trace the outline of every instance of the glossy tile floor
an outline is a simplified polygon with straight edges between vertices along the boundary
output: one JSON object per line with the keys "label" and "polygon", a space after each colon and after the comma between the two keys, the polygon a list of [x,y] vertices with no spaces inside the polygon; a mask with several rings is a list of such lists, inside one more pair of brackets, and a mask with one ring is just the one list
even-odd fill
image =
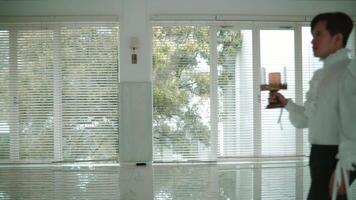
{"label": "glossy tile floor", "polygon": [[216,200],[248,200],[255,199],[272,200],[305,199],[309,185],[308,167],[306,162],[288,162],[286,163],[260,163],[256,164],[242,163],[196,164],[155,164],[151,166],[144,166],[140,167],[132,166],[106,165],[64,165],[0,165],[0,199],[31,200],[45,199],[56,200],[72,199],[119,200]]}

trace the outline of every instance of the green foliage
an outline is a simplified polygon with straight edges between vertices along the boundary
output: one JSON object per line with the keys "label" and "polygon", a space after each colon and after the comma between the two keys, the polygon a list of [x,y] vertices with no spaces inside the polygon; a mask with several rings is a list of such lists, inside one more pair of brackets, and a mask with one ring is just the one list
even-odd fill
{"label": "green foliage", "polygon": [[[203,123],[196,102],[192,103],[190,99],[194,98],[201,102],[209,96],[210,91],[209,74],[200,72],[196,68],[199,59],[207,60],[209,55],[208,34],[208,30],[206,27],[202,28],[198,28],[194,26],[171,26],[167,27],[154,27],[153,35],[154,41],[153,45],[154,53],[153,59],[154,89],[154,124],[155,142],[161,146],[171,147],[176,152],[186,151],[188,156],[192,150],[193,144],[197,141],[209,146],[209,139],[210,131],[208,125]],[[181,143],[192,144],[182,147]]]}
{"label": "green foliage", "polygon": [[64,143],[63,152],[63,156],[64,160],[83,160],[112,159],[117,157],[118,151],[118,105],[117,92],[118,62],[116,53],[118,52],[117,45],[117,39],[118,29],[107,29],[104,27],[84,27],[79,28],[77,27],[68,27],[62,30],[61,46],[67,50],[63,54],[63,60],[71,61],[67,63],[62,63],[61,69],[63,80],[63,112],[65,124],[63,131],[63,139]]}
{"label": "green foliage", "polygon": [[[118,101],[117,96],[118,88],[118,62],[117,58],[118,46],[118,29],[102,26],[79,26],[57,27],[58,32],[51,29],[38,30],[32,29],[18,31],[16,35],[17,39],[16,58],[17,65],[16,74],[18,82],[16,84],[16,106],[18,110],[18,130],[20,138],[19,150],[21,159],[54,159],[54,135],[55,123],[58,123],[58,118],[55,118],[55,111],[61,115],[61,135],[63,156],[64,160],[81,160],[117,158],[118,152]],[[9,74],[9,61],[9,50],[0,48],[0,79],[0,94],[4,96],[0,103],[0,126],[8,126],[10,131],[16,130],[8,125],[10,111],[3,108],[11,108],[11,101],[8,92],[11,82],[7,78]],[[0,159],[8,157],[9,147],[9,134],[17,133],[0,133]],[[62,95],[60,105],[56,104],[55,89],[58,95]],[[10,45],[0,43],[1,47]],[[55,110],[58,106],[61,110]]]}
{"label": "green foliage", "polygon": [[218,46],[221,48],[218,48],[219,58],[223,58],[219,60],[219,64],[223,64],[222,61],[229,57],[235,57],[237,52],[241,47],[243,38],[241,33],[239,32],[241,31],[237,31],[225,30],[223,29],[218,31],[217,36],[217,40]]}
{"label": "green foliage", "polygon": [[[18,33],[18,45],[22,48],[19,48],[17,54],[18,56],[17,77],[20,77],[17,101],[19,120],[20,150],[20,159],[53,159],[53,78],[53,35],[51,30],[33,30],[29,31],[23,30]],[[40,39],[31,37],[28,37],[33,34],[41,36]]]}
{"label": "green foliage", "polygon": [[[221,30],[217,33],[218,54],[218,65],[221,65],[223,69],[219,77],[219,82],[224,82],[235,81],[234,76],[235,78],[235,58],[238,51],[241,48],[243,39],[242,35],[239,31]],[[226,88],[221,88],[224,89]]]}
{"label": "green foliage", "polygon": [[[157,26],[153,28],[153,48],[154,102],[154,137],[156,146],[165,146],[171,149],[177,154],[185,153],[180,156],[187,157],[193,154],[198,143],[203,144],[207,147],[210,145],[210,119],[203,119],[209,117],[201,109],[202,106],[208,107],[210,99],[211,88],[210,71],[209,67],[210,59],[209,43],[210,39],[208,26],[180,26]],[[241,42],[242,38],[239,32],[224,31],[222,30],[217,33],[218,44],[220,44],[219,57],[223,59],[236,56],[237,49],[241,47]],[[222,70],[227,75],[221,78],[230,78],[231,71]],[[202,69],[199,64],[206,63],[206,68]],[[161,148],[157,151],[163,151]]]}
{"label": "green foliage", "polygon": [[231,129],[235,129],[234,125],[236,120],[235,115],[235,110],[233,109],[236,104],[229,99],[233,99],[236,94],[234,85],[236,84],[236,70],[236,58],[242,46],[243,37],[240,31],[232,30],[222,29],[217,32],[218,57],[219,73],[218,80],[219,84],[219,93],[220,97],[219,101],[224,105],[219,111],[219,116],[221,120],[224,124],[224,128]]}

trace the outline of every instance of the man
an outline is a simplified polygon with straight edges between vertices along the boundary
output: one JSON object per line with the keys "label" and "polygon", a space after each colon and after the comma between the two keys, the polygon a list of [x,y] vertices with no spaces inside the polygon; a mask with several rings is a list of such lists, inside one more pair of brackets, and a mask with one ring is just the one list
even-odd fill
{"label": "man", "polygon": [[[310,88],[306,95],[306,101],[303,106],[295,104],[291,99],[286,99],[281,93],[272,93],[268,100],[271,102],[278,100],[285,108],[289,113],[289,117],[292,124],[298,128],[309,128],[309,141],[311,145],[310,161],[309,162],[311,178],[311,185],[308,197],[308,200],[324,200],[331,199],[332,188],[334,181],[334,177],[338,178],[338,183],[345,183],[341,179],[340,172],[335,170],[339,158],[338,169],[348,170],[348,178],[353,179],[355,174],[353,166],[356,162],[356,72],[356,66],[354,61],[349,58],[348,51],[345,47],[348,39],[353,27],[353,23],[349,16],[343,13],[337,12],[333,13],[323,13],[316,16],[311,23],[311,30],[313,38],[312,43],[313,52],[315,57],[319,57],[323,63],[323,67],[315,72],[310,82]],[[338,184],[337,199],[346,199],[345,188],[345,184]],[[337,176],[333,175],[335,171]]]}

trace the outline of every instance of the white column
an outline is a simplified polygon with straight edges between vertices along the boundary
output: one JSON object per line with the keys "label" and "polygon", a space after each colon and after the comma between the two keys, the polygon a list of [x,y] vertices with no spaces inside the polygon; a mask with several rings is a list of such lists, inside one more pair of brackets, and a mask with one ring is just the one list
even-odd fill
{"label": "white column", "polygon": [[[151,77],[152,53],[151,29],[150,20],[147,11],[148,0],[123,0],[120,12],[120,111],[119,154],[121,164],[143,162],[152,162],[152,82]],[[137,55],[137,64],[132,63],[131,56],[133,52],[132,45],[136,46],[135,51]]]}

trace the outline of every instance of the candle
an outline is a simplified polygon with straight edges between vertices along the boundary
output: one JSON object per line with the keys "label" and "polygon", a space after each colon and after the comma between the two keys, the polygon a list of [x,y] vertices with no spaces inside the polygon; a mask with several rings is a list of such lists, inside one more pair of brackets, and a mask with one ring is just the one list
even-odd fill
{"label": "candle", "polygon": [[287,74],[286,76],[287,73],[285,65],[283,68],[283,75],[282,79],[283,77],[282,83],[285,84],[287,83]]}
{"label": "candle", "polygon": [[277,86],[281,84],[281,74],[279,72],[275,72],[273,73],[269,73],[269,85]]}
{"label": "candle", "polygon": [[261,69],[261,84],[266,84],[266,74],[265,69],[263,66]]}

